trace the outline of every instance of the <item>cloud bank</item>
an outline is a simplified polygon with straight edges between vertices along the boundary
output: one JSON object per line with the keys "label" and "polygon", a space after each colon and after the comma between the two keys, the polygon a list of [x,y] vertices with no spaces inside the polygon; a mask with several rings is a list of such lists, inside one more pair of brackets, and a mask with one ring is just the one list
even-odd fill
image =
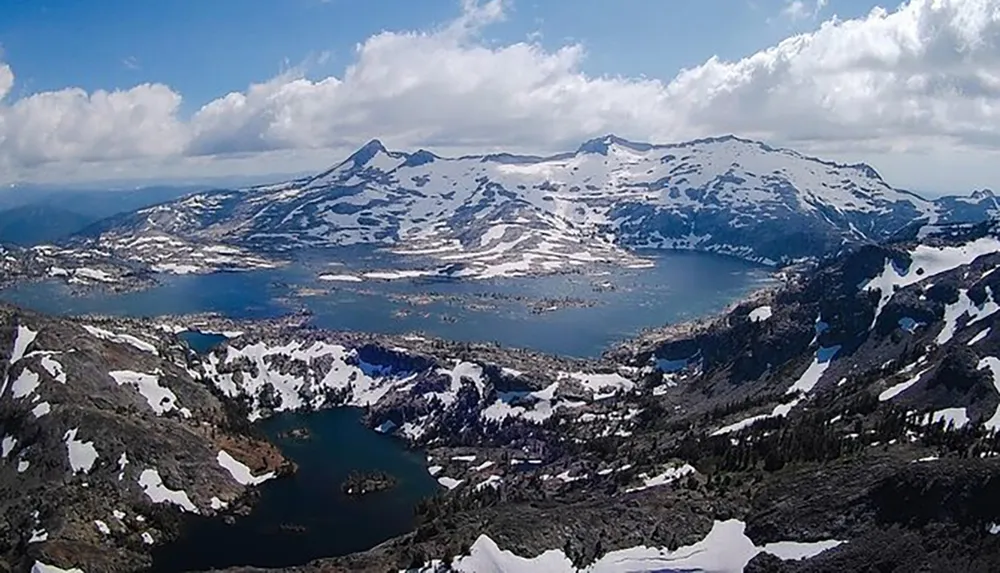
{"label": "cloud bank", "polygon": [[715,58],[665,79],[589,76],[581,70],[586,51],[582,44],[568,44],[550,51],[531,41],[497,45],[481,41],[482,30],[505,17],[508,6],[500,0],[465,0],[456,19],[430,31],[380,32],[357,45],[352,64],[341,75],[312,80],[292,71],[215,99],[187,118],[180,115],[181,94],[163,84],[143,84],[124,91],[87,93],[75,87],[12,99],[16,71],[0,62],[0,169],[26,177],[49,168],[71,173],[77,168],[151,161],[177,166],[225,165],[226,158],[277,157],[353,147],[375,136],[398,148],[426,147],[473,152],[500,149],[547,151],[571,147],[586,138],[610,132],[638,140],[672,141],[730,132],[826,154],[928,157],[972,153],[986,161],[1000,148],[1000,0],[910,0],[893,11],[878,8],[859,20],[828,19],[811,32],[800,34],[734,62]]}

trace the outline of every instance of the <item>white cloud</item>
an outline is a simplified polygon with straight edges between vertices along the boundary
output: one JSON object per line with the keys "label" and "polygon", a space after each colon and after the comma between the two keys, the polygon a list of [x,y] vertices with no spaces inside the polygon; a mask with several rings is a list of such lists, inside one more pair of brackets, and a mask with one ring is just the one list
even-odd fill
{"label": "white cloud", "polygon": [[94,161],[177,154],[183,151],[186,138],[186,128],[175,116],[181,100],[181,96],[162,84],[143,84],[124,91],[109,92],[100,90],[90,94],[76,88],[35,94],[16,101],[10,106],[0,108],[0,157],[17,166],[30,167],[56,161]]}
{"label": "white cloud", "polygon": [[802,0],[785,0],[785,4],[781,11],[781,15],[793,21],[797,21],[811,19],[816,19],[827,5],[827,0],[816,0],[811,8]]}
{"label": "white cloud", "polygon": [[122,59],[122,65],[127,69],[135,71],[141,69],[141,65],[138,59],[134,56],[129,56]]}
{"label": "white cloud", "polygon": [[793,20],[798,20],[807,18],[809,16],[809,12],[802,0],[788,0],[782,11],[782,15]]}
{"label": "white cloud", "polygon": [[[667,79],[593,77],[582,72],[585,46],[573,43],[550,51],[531,41],[497,45],[480,40],[480,31],[505,16],[505,4],[498,0],[483,3],[465,0],[457,19],[431,32],[382,32],[357,45],[352,64],[341,75],[310,80],[296,68],[206,104],[186,121],[178,118],[180,95],[163,85],[144,85],[122,92],[85,94],[80,89],[38,94],[0,106],[0,160],[27,174],[44,162],[60,162],[58,171],[71,171],[79,162],[137,158],[135,164],[169,164],[173,172],[221,169],[254,158],[280,172],[291,153],[336,159],[334,154],[376,136],[402,149],[420,146],[464,152],[504,149],[542,152],[568,148],[586,138],[611,131],[635,139],[667,141],[733,132],[836,157],[881,157],[916,182],[922,171],[942,172],[933,159],[956,155],[982,158],[981,170],[961,174],[964,184],[978,184],[1000,174],[994,155],[1000,142],[1000,0],[912,0],[892,12],[876,9],[864,18],[844,21],[834,18],[807,32],[734,62],[714,58]],[[824,0],[786,4],[797,14],[815,18],[827,5]],[[10,91],[13,75],[6,66],[0,67],[0,95]]]}
{"label": "white cloud", "polygon": [[14,78],[13,73],[9,66],[5,64],[0,64],[0,101],[2,101],[9,92],[13,85]]}

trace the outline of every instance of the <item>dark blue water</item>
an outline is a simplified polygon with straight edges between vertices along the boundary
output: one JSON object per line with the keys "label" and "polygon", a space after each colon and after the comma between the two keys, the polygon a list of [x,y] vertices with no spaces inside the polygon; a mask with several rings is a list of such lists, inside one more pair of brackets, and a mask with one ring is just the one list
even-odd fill
{"label": "dark blue water", "polygon": [[[655,267],[635,270],[615,268],[593,269],[588,274],[471,281],[367,281],[360,283],[336,283],[317,281],[318,274],[352,272],[352,265],[330,266],[329,261],[345,262],[345,254],[327,252],[325,260],[317,255],[285,269],[200,276],[162,277],[163,285],[144,292],[114,295],[71,296],[65,286],[55,283],[23,285],[0,292],[0,299],[51,313],[92,313],[147,316],[215,311],[237,318],[274,317],[302,307],[314,312],[317,327],[389,333],[420,332],[461,341],[494,341],[502,344],[579,357],[593,357],[617,341],[635,335],[640,329],[686,320],[712,313],[771,280],[767,269],[735,259],[700,253],[673,252],[654,254]],[[532,300],[569,297],[589,301],[593,306],[533,314],[529,304],[510,297],[522,297]],[[426,301],[404,300],[402,296],[435,295]],[[303,292],[301,288],[324,291],[320,294]],[[360,258],[363,264],[370,264],[370,258]]]}
{"label": "dark blue water", "polygon": [[178,334],[178,337],[182,339],[193,351],[199,354],[206,354],[217,346],[228,340],[226,336],[220,334],[206,333],[195,331],[186,331]]}
{"label": "dark blue water", "polygon": [[[174,543],[157,548],[154,553],[154,571],[171,572],[247,565],[277,567],[301,564],[320,557],[342,555],[366,549],[411,530],[414,523],[413,509],[418,501],[435,493],[439,486],[427,472],[424,453],[405,449],[401,441],[369,430],[359,422],[363,411],[353,408],[341,408],[309,414],[281,415],[261,423],[262,429],[299,468],[294,476],[268,481],[261,486],[261,498],[249,516],[237,519],[231,526],[218,519],[192,517],[183,537]],[[352,470],[383,470],[398,479],[396,488],[358,498],[350,498],[341,493],[340,486]],[[283,431],[305,427],[312,436],[306,440],[278,438]]]}

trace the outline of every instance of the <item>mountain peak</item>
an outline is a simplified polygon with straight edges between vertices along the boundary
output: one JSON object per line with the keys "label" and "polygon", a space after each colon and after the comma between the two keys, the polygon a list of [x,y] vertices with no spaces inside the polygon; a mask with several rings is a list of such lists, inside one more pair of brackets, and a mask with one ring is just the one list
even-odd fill
{"label": "mountain peak", "polygon": [[610,146],[616,146],[628,148],[637,151],[647,151],[653,148],[652,144],[635,142],[625,139],[613,134],[607,134],[607,135],[589,140],[579,146],[577,153],[593,153],[602,155],[606,155]]}
{"label": "mountain peak", "polygon": [[402,166],[407,167],[415,167],[433,162],[439,158],[436,154],[424,149],[420,149],[415,152],[407,155],[405,160]]}
{"label": "mountain peak", "polygon": [[348,161],[352,161],[356,167],[360,167],[364,165],[379,153],[386,153],[387,151],[381,141],[377,139],[372,139],[363,146],[348,158]]}

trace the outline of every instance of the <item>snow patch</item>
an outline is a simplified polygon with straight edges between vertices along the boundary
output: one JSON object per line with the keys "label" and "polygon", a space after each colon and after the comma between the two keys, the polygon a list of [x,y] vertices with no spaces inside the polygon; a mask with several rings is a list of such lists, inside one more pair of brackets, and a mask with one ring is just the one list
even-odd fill
{"label": "snow patch", "polygon": [[786,417],[791,410],[801,402],[801,398],[798,398],[786,404],[780,404],[774,408],[770,414],[764,414],[750,417],[724,427],[712,433],[712,436],[716,436],[734,432],[747,428],[751,426],[758,421],[770,418]]}
{"label": "snow patch", "polygon": [[25,326],[18,325],[17,331],[9,363],[12,365],[22,359],[27,349],[36,338],[38,333]]}
{"label": "snow patch", "polygon": [[12,436],[5,436],[1,442],[0,440],[0,459],[6,459],[13,449],[17,443],[17,439]]}
{"label": "snow patch", "polygon": [[921,244],[909,252],[910,264],[906,269],[898,268],[893,259],[887,258],[882,272],[861,286],[863,291],[880,291],[880,298],[870,328],[873,328],[881,312],[897,290],[970,263],[981,256],[1000,251],[1000,241],[993,237],[985,237],[957,246],[935,247]]}
{"label": "snow patch", "polygon": [[217,462],[232,475],[235,480],[242,485],[247,486],[253,486],[258,485],[276,476],[275,472],[268,472],[259,476],[253,476],[249,467],[235,459],[229,454],[223,450],[220,450],[217,456]]}
{"label": "snow patch", "polygon": [[449,490],[452,490],[459,486],[465,480],[459,480],[452,478],[443,476],[437,479],[438,483]]}
{"label": "snow patch", "polygon": [[987,337],[990,333],[992,327],[988,327],[983,330],[977,334],[967,342],[967,346],[973,346]]}
{"label": "snow patch", "polygon": [[63,569],[55,566],[49,565],[39,561],[35,561],[31,569],[31,573],[84,573],[83,570],[77,568]]}
{"label": "snow patch", "polygon": [[747,315],[752,322],[763,322],[771,318],[773,313],[771,306],[766,305],[755,308]]}
{"label": "snow patch", "polygon": [[696,473],[695,468],[687,463],[681,466],[669,468],[662,473],[656,475],[650,476],[646,473],[640,474],[639,478],[643,481],[643,485],[625,490],[626,493],[636,492],[655,487],[667,485],[685,476]]}
{"label": "snow patch", "polygon": [[592,373],[576,372],[572,373],[560,372],[558,377],[575,379],[594,394],[594,400],[597,400],[613,396],[619,392],[626,392],[630,391],[635,387],[634,382],[624,377],[617,373]]}
{"label": "snow patch", "polygon": [[13,398],[17,399],[25,397],[34,392],[38,387],[40,383],[40,376],[27,368],[24,368],[18,377],[11,386]]}
{"label": "snow patch", "polygon": [[317,278],[322,281],[337,282],[363,282],[363,278],[354,275],[344,274],[323,274]]}
{"label": "snow patch", "polygon": [[51,412],[51,405],[47,402],[41,402],[34,407],[31,411],[35,418],[39,418]]}
{"label": "snow patch", "polygon": [[157,470],[153,469],[147,469],[142,471],[138,481],[139,484],[149,499],[155,503],[170,503],[176,505],[185,511],[193,513],[198,513],[198,509],[191,501],[186,492],[179,490],[171,490],[165,486]]}
{"label": "snow patch", "polygon": [[934,412],[930,417],[930,423],[934,423],[943,422],[946,426],[951,425],[956,429],[964,427],[969,421],[966,408],[947,408]]}
{"label": "snow patch", "polygon": [[929,370],[929,368],[919,372],[912,377],[901,383],[895,385],[887,389],[881,393],[878,398],[882,402],[890,400],[902,393],[918,382],[923,375]]}
{"label": "snow patch", "polygon": [[976,305],[970,298],[966,289],[959,289],[958,300],[954,303],[948,304],[945,308],[942,329],[935,340],[938,345],[942,345],[948,342],[954,336],[959,318],[968,314],[969,318],[966,326],[970,326],[994,314],[1000,309],[1000,304],[995,303],[992,291],[989,287],[985,288],[987,296],[982,305]]}
{"label": "snow patch", "polygon": [[806,370],[792,386],[787,390],[786,394],[807,393],[811,391],[819,381],[824,372],[828,369],[833,359],[842,347],[838,346],[824,347],[817,350],[816,355]]}
{"label": "snow patch", "polygon": [[176,409],[186,418],[191,418],[191,413],[185,408],[178,408],[176,395],[169,389],[160,385],[158,376],[125,370],[126,371],[112,371],[108,373],[119,386],[130,385],[136,388],[145,399],[152,410],[159,416]]}
{"label": "snow patch", "polygon": [[43,355],[40,361],[41,366],[57,381],[64,384],[67,382],[67,376],[61,364],[49,355]]}
{"label": "snow patch", "polygon": [[94,446],[93,442],[86,442],[75,439],[78,433],[78,427],[65,432],[64,439],[67,449],[69,462],[74,474],[89,472],[92,468],[98,457],[98,453]]}
{"label": "snow patch", "polygon": [[143,351],[155,355],[159,355],[157,348],[153,345],[132,335],[116,333],[97,327],[89,325],[81,325],[89,334],[100,339],[119,344],[128,345]]}

